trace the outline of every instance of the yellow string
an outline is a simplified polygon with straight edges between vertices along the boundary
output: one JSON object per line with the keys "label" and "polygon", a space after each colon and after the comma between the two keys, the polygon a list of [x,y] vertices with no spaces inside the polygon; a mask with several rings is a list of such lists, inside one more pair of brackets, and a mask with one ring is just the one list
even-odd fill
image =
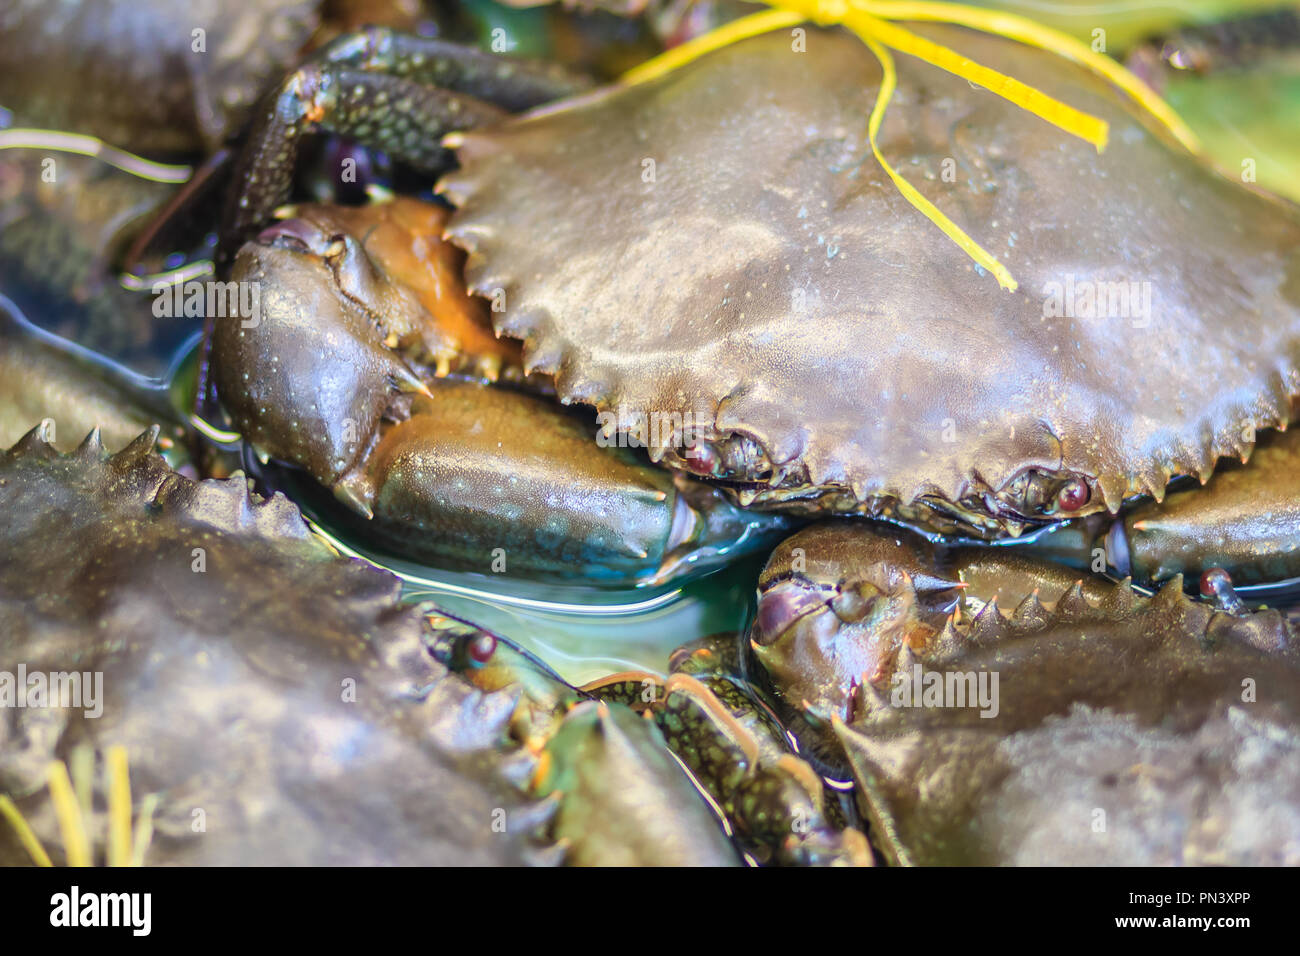
{"label": "yellow string", "polygon": [[53,761],[47,770],[47,783],[61,831],[68,866],[75,867],[92,866],[93,860],[82,815],[70,781],[66,765],[60,761]]}
{"label": "yellow string", "polygon": [[842,24],[856,34],[876,56],[882,67],[882,83],[869,120],[869,140],[875,158],[907,201],[934,223],[976,263],[993,274],[1002,287],[1014,291],[1018,286],[1011,273],[903,178],[886,160],[878,146],[878,132],[898,82],[890,47],[982,87],[1103,151],[1109,138],[1107,122],[888,21],[898,19],[945,21],[994,34],[1052,52],[1092,70],[1118,87],[1151,113],[1192,153],[1200,150],[1195,136],[1166,103],[1130,71],[1069,36],[1015,15],[967,7],[935,0],[761,0],[773,9],[735,20],[652,59],[625,74],[621,81],[630,85],[661,77],[708,53],[747,38],[810,20],[820,24]]}
{"label": "yellow string", "polygon": [[[143,800],[138,822],[133,836],[128,758],[126,748],[120,745],[109,748],[105,755],[105,789],[107,794],[109,827],[106,861],[109,866],[142,866],[153,832],[153,818],[158,802],[157,794],[147,795]],[[53,761],[47,770],[47,785],[59,824],[68,866],[93,866],[93,854],[86,824],[88,810],[80,787],[74,787],[66,765],[60,761]],[[9,796],[0,794],[0,814],[14,829],[21,843],[38,866],[53,866],[51,859],[33,830]],[[79,772],[86,769],[79,750],[73,752],[73,765]],[[88,747],[85,752],[94,757]]]}
{"label": "yellow string", "polygon": [[620,79],[621,84],[632,85],[659,78],[709,53],[739,41],[779,29],[796,26],[808,19],[799,13],[780,9],[773,9],[734,20],[660,54],[624,73]]}
{"label": "yellow string", "polygon": [[866,42],[868,36],[882,44],[900,52],[912,55],[932,65],[978,85],[1092,145],[1100,152],[1104,150],[1108,136],[1108,124],[1099,118],[1083,112],[1013,78],[966,58],[943,46],[864,12],[851,11],[845,15],[844,24]]}
{"label": "yellow string", "polygon": [[1120,89],[1162,123],[1185,148],[1194,153],[1202,151],[1198,138],[1170,106],[1140,78],[1116,61],[1069,35],[1014,14],[931,0],[853,0],[856,6],[883,19],[948,22],[1017,41],[1058,55],[1093,71]]}
{"label": "yellow string", "polygon": [[37,866],[46,867],[52,867],[52,862],[40,841],[12,800],[6,795],[0,795],[0,815],[8,821],[15,831],[20,841]]}
{"label": "yellow string", "polygon": [[105,754],[105,766],[109,829],[108,836],[107,863],[113,867],[126,866],[130,864],[132,852],[132,828],[129,771],[126,748],[120,745],[109,747]]}
{"label": "yellow string", "polygon": [[896,87],[896,72],[892,54],[869,33],[857,34],[880,62],[882,67],[882,83],[868,123],[868,134],[871,147],[877,160],[903,196],[936,225],[980,266],[992,273],[1003,288],[1014,292],[1019,285],[1007,269],[993,256],[980,246],[918,191],[893,168],[880,151],[877,138],[884,114]]}

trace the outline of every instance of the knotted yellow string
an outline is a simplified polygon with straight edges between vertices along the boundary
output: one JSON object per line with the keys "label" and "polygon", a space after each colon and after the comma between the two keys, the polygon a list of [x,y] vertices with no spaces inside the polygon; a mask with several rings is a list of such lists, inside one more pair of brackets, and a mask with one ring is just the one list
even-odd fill
{"label": "knotted yellow string", "polygon": [[1002,287],[1014,291],[1018,284],[1008,270],[928,200],[890,165],[879,148],[877,138],[884,114],[898,83],[890,48],[908,54],[980,86],[1094,146],[1100,153],[1108,141],[1108,123],[888,21],[902,19],[950,22],[998,35],[1052,52],[1088,68],[1117,86],[1152,114],[1191,152],[1200,150],[1195,137],[1169,106],[1138,78],[1122,66],[1067,35],[1012,14],[923,0],[760,0],[774,9],[735,20],[677,47],[629,71],[621,80],[632,85],[661,77],[710,52],[753,36],[810,21],[823,25],[843,25],[860,38],[882,65],[882,83],[868,122],[868,137],[874,156],[901,194],[980,266],[993,274]]}

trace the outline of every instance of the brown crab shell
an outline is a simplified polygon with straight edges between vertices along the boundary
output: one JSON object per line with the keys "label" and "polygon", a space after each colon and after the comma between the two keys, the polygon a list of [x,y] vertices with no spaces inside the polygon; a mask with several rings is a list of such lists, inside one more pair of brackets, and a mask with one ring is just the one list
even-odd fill
{"label": "brown crab shell", "polygon": [[[60,830],[43,784],[50,762],[81,748],[127,747],[136,794],[158,794],[147,864],[482,864],[556,861],[531,835],[554,809],[521,796],[513,783],[512,753],[500,746],[516,696],[478,692],[432,659],[423,608],[399,603],[400,581],[385,572],[339,556],[310,533],[297,509],[279,494],[267,500],[249,493],[245,479],[193,482],[171,471],[152,450],[156,428],[110,458],[95,432],[72,454],[56,452],[43,423],[0,458],[0,672],[99,672],[103,679],[98,716],[63,700],[48,707],[10,708],[0,726],[0,792],[12,797],[47,849],[56,850]],[[0,826],[0,861],[11,864],[29,860],[7,824]],[[496,806],[510,812],[510,834],[495,832],[491,816]],[[194,809],[203,808],[208,829],[193,829]]]}
{"label": "brown crab shell", "polygon": [[[1300,856],[1300,668],[1291,628],[1276,610],[1233,616],[1189,599],[1176,577],[1152,598],[1138,596],[1123,582],[1094,605],[1077,586],[1059,597],[1048,613],[1033,595],[1005,618],[993,603],[974,619],[946,629],[921,648],[900,647],[892,685],[862,684],[853,721],[833,725],[850,761],[863,807],[891,863],[914,865],[1295,865]],[[948,686],[956,676],[992,691],[973,706],[932,706],[933,673]],[[907,675],[916,694],[908,700],[898,675]]]}
{"label": "brown crab shell", "polygon": [[[784,31],[740,42],[644,85],[607,90],[458,138],[460,167],[439,186],[459,208],[447,233],[470,252],[466,273],[472,291],[505,299],[497,330],[524,340],[526,367],[556,375],[559,396],[637,421],[671,414],[697,416],[698,436],[710,442],[742,435],[762,448],[745,500],[780,499],[780,489],[821,491],[834,510],[870,510],[868,502],[959,501],[994,495],[1023,515],[1014,483],[1032,473],[1088,482],[1091,501],[1075,514],[1116,507],[1131,492],[1160,494],[1173,473],[1208,474],[1219,456],[1245,454],[1257,427],[1285,425],[1290,397],[1300,390],[1300,216],[1294,207],[1230,183],[1184,151],[1143,111],[1089,71],[1050,54],[955,27],[921,24],[916,31],[1108,121],[1110,146],[1103,153],[982,89],[907,57],[898,57],[899,87],[880,132],[881,149],[916,187],[1012,271],[1020,289],[1007,292],[900,195],[870,154],[865,124],[882,78],[878,63],[857,38],[811,29],[801,54]],[[674,466],[679,435],[651,432],[653,453]],[[1089,318],[1085,288],[1106,295],[1108,318]],[[1112,282],[1134,284],[1127,318]]]}
{"label": "brown crab shell", "polygon": [[[874,840],[891,863],[927,865],[1043,865],[1294,864],[1300,857],[1300,665],[1293,626],[1276,609],[1231,615],[1187,596],[1178,577],[1151,598],[1094,576],[1069,583],[1073,573],[1004,547],[944,551],[858,520],[839,520],[804,529],[776,552],[762,579],[755,649],[775,692],[788,708],[815,706],[822,719],[807,727],[791,722],[803,753],[848,760]],[[965,599],[952,610],[933,600],[944,576],[966,583]],[[821,600],[792,604],[788,590],[775,609],[763,606],[790,584]]]}
{"label": "brown crab shell", "polygon": [[215,149],[241,126],[263,88],[293,63],[321,20],[317,4],[309,0],[205,0],[181,5],[133,0],[91,0],[54,4],[36,1],[7,4],[0,36],[0,61],[6,65],[0,77],[0,97],[15,113],[19,124],[64,129],[96,136],[121,148],[150,153],[187,152]]}

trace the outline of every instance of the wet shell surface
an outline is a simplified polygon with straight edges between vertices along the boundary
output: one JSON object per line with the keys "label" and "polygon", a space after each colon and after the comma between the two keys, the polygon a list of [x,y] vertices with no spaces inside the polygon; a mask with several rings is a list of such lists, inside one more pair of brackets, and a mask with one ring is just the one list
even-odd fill
{"label": "wet shell surface", "polygon": [[[0,727],[0,793],[11,797],[57,863],[62,861],[59,820],[45,782],[50,763],[88,750],[97,761],[112,747],[126,747],[138,821],[146,795],[157,800],[145,863],[230,865],[254,859],[265,864],[511,864],[540,859],[530,836],[554,809],[527,799],[512,784],[500,743],[516,697],[481,693],[451,674],[426,651],[427,623],[419,607],[398,605],[399,583],[393,576],[335,554],[309,532],[296,508],[280,495],[266,500],[249,494],[243,477],[195,483],[176,474],[151,450],[156,431],[109,458],[94,433],[77,451],[63,456],[48,443],[42,426],[0,457],[0,509],[8,516],[0,535],[0,672],[101,674],[97,713],[66,705],[6,708]],[[0,827],[0,862],[31,862],[9,825]],[[103,794],[96,793],[92,832],[103,828]],[[506,833],[493,828],[494,812],[510,822]]]}
{"label": "wet shell surface", "polygon": [[[1276,610],[1231,617],[1187,598],[1177,577],[1152,598],[1138,597],[1124,583],[1093,606],[1077,588],[1063,594],[1048,613],[1033,595],[1005,619],[992,603],[970,625],[948,626],[918,649],[900,648],[890,686],[863,684],[853,723],[835,723],[880,843],[894,863],[927,865],[1295,865],[1300,859],[1300,763],[1300,667],[1290,630]],[[973,692],[963,705],[947,692],[959,684]]]}
{"label": "wet shell surface", "polygon": [[[1054,55],[958,28],[926,24],[917,31],[1110,123],[1104,154],[990,93],[906,56],[898,59],[899,86],[881,131],[880,146],[912,184],[1009,268],[1020,288],[1007,292],[900,195],[870,154],[865,122],[882,79],[879,64],[858,40],[844,33],[809,30],[805,54],[782,31],[738,43],[643,85],[607,90],[460,138],[460,167],[439,185],[458,208],[448,235],[470,252],[466,275],[473,290],[506,303],[493,317],[499,331],[524,340],[527,367],[556,375],[560,398],[618,414],[622,423],[687,417],[743,501],[823,511],[885,511],[920,501],[959,513],[965,523],[994,534],[1019,531],[1024,520],[1116,508],[1132,492],[1161,493],[1171,474],[1208,474],[1217,458],[1248,449],[1257,428],[1286,424],[1290,397],[1300,390],[1300,218],[1295,207],[1247,191],[1190,157],[1143,111],[1091,73]],[[677,467],[680,433],[649,428],[652,451]]]}

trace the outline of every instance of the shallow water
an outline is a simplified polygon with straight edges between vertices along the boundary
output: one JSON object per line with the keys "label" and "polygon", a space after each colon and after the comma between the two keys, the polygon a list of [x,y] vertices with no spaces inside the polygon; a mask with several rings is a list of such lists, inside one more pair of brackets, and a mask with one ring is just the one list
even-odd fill
{"label": "shallow water", "polygon": [[756,585],[765,555],[741,559],[718,572],[673,587],[617,589],[544,583],[516,578],[447,571],[389,557],[366,548],[361,542],[334,532],[306,506],[312,528],[341,552],[396,573],[403,581],[403,596],[412,601],[432,601],[445,611],[491,630],[535,653],[572,684],[582,684],[621,670],[643,670],[664,674],[670,652],[689,641],[715,632],[745,629],[752,614]]}

